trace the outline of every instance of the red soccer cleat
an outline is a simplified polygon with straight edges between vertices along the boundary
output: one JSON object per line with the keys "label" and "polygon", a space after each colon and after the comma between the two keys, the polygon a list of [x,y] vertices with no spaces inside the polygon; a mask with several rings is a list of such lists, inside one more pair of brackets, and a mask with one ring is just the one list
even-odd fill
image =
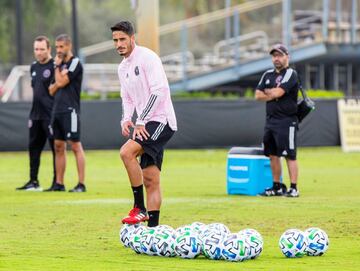
{"label": "red soccer cleat", "polygon": [[135,207],[129,212],[128,216],[127,216],[122,219],[122,223],[125,224],[135,224],[147,221],[149,220],[149,218],[146,212],[147,211],[140,210],[140,209]]}

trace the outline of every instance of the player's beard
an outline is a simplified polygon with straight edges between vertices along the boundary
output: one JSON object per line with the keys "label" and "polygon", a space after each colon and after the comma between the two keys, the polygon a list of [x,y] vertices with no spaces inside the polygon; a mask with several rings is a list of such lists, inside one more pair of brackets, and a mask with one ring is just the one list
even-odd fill
{"label": "player's beard", "polygon": [[[119,50],[121,47],[118,48],[118,52],[120,56],[124,57],[128,57],[131,53],[133,49],[133,47],[131,43],[131,41],[126,48],[126,51],[122,53],[122,52],[119,51]],[[123,49],[125,49],[124,47]]]}

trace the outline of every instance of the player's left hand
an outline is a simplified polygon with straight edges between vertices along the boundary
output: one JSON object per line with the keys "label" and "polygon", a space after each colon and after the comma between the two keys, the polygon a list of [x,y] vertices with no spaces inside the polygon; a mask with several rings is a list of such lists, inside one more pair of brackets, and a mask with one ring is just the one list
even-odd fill
{"label": "player's left hand", "polygon": [[146,141],[150,135],[145,128],[145,126],[143,125],[136,125],[134,129],[133,135],[132,138],[134,141],[136,137],[140,139],[142,142],[145,138]]}

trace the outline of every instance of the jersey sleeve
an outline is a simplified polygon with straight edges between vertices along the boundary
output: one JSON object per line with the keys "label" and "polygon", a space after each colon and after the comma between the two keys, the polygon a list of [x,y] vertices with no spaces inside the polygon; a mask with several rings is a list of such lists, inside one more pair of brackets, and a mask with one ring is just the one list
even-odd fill
{"label": "jersey sleeve", "polygon": [[164,98],[166,96],[166,92],[169,91],[167,85],[167,81],[165,73],[160,59],[156,54],[152,54],[147,56],[144,67],[144,69],[149,86],[150,90],[150,95],[146,105],[143,111],[137,119],[136,121],[136,125],[145,125],[151,117],[155,111],[158,106]]}
{"label": "jersey sleeve", "polygon": [[31,83],[31,87],[34,88],[35,82],[34,83],[35,79],[34,81],[34,76],[32,75],[34,70],[34,65],[33,63],[30,67],[30,73]]}
{"label": "jersey sleeve", "polygon": [[131,121],[132,117],[134,112],[135,106],[133,102],[124,88],[121,88],[122,109],[122,113],[121,126],[122,126],[124,122],[129,121]]}
{"label": "jersey sleeve", "polygon": [[79,58],[75,57],[76,58],[73,58],[71,63],[68,68],[68,74],[67,74],[70,81],[73,81],[77,76],[82,75],[83,71],[83,68],[80,62]]}
{"label": "jersey sleeve", "polygon": [[266,71],[262,76],[256,88],[258,90],[264,91],[265,87],[265,79]]}
{"label": "jersey sleeve", "polygon": [[295,70],[289,68],[286,72],[283,78],[278,87],[282,88],[287,94],[292,89],[298,84],[298,76]]}

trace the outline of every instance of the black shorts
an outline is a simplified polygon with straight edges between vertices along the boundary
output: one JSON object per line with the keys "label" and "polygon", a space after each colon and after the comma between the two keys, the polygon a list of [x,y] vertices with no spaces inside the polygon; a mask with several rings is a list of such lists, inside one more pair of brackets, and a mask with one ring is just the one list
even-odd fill
{"label": "black shorts", "polygon": [[273,155],[280,157],[283,156],[292,160],[296,160],[297,141],[297,137],[298,123],[291,118],[287,119],[280,119],[282,120],[273,119],[267,120],[263,139],[264,149],[264,153],[266,156]]}
{"label": "black shorts", "polygon": [[170,128],[168,124],[164,124],[159,122],[151,121],[146,124],[145,128],[150,135],[150,137],[146,140],[142,141],[136,137],[135,141],[141,145],[144,151],[140,158],[140,165],[142,169],[143,169],[152,165],[156,165],[161,171],[162,161],[163,161],[164,147],[173,135],[175,132]]}
{"label": "black shorts", "polygon": [[79,142],[80,140],[80,116],[74,110],[73,112],[59,113],[53,114],[51,122],[51,131],[54,137],[54,139],[59,140],[67,141],[68,140],[75,142]]}

